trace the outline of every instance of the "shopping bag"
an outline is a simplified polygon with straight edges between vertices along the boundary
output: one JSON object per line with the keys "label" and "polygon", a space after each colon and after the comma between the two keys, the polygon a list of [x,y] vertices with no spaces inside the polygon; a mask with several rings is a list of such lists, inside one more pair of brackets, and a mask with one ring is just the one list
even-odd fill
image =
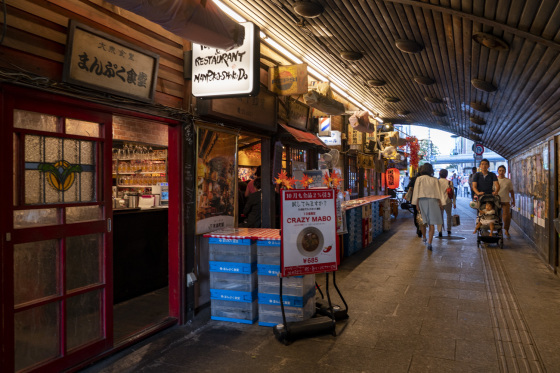
{"label": "shopping bag", "polygon": [[460,224],[460,216],[456,214],[454,215],[452,215],[452,226],[459,226]]}

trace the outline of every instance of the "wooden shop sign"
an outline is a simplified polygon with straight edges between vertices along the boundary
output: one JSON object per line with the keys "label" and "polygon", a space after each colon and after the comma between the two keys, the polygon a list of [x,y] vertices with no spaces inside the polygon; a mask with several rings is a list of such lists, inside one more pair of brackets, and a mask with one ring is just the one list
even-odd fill
{"label": "wooden shop sign", "polygon": [[63,75],[63,81],[73,84],[97,90],[146,102],[153,102],[160,56],[156,54],[70,19]]}

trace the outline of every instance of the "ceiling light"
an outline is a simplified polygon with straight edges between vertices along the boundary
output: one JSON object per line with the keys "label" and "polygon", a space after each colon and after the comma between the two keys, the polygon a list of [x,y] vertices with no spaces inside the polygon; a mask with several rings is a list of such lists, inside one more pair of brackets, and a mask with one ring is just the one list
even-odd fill
{"label": "ceiling light", "polygon": [[313,18],[319,16],[324,12],[324,8],[321,4],[313,2],[307,1],[299,1],[293,4],[293,8],[295,12],[299,15],[303,17],[309,18]]}
{"label": "ceiling light", "polygon": [[476,88],[483,91],[488,92],[493,92],[497,90],[498,88],[491,83],[478,79],[471,79],[471,84]]}
{"label": "ceiling light", "polygon": [[344,59],[350,61],[355,61],[359,60],[363,58],[363,53],[357,51],[353,51],[345,50],[340,52],[340,56]]}
{"label": "ceiling light", "polygon": [[400,99],[396,97],[390,96],[384,98],[385,100],[386,101],[390,103],[395,103],[400,101]]}
{"label": "ceiling light", "polygon": [[410,111],[406,110],[399,110],[395,112],[397,113],[397,114],[402,116],[406,116],[406,115],[410,114]]}
{"label": "ceiling light", "polygon": [[371,79],[367,81],[367,84],[371,87],[378,87],[382,86],[386,84],[386,81],[379,79]]}
{"label": "ceiling light", "polygon": [[436,97],[425,96],[427,97],[423,98],[428,102],[430,103],[439,104],[443,102],[442,100]]}
{"label": "ceiling light", "polygon": [[470,121],[476,124],[481,125],[485,125],[487,122],[482,118],[471,116],[470,119]]}
{"label": "ceiling light", "polygon": [[473,133],[478,134],[482,134],[484,131],[483,130],[478,128],[474,126],[470,126],[469,128]]}
{"label": "ceiling light", "polygon": [[424,85],[433,85],[435,82],[436,81],[428,77],[420,76],[415,76],[413,79],[418,83]]}
{"label": "ceiling light", "polygon": [[493,35],[481,32],[478,32],[473,34],[472,38],[473,40],[490,49],[501,51],[505,51],[509,50],[509,45],[502,39]]}
{"label": "ceiling light", "polygon": [[485,104],[484,103],[470,102],[470,107],[480,112],[490,112],[490,108]]}
{"label": "ceiling light", "polygon": [[395,44],[397,48],[403,52],[408,53],[417,53],[423,50],[424,48],[422,45],[413,40],[399,39],[400,40],[395,40]]}
{"label": "ceiling light", "polygon": [[241,16],[228,7],[220,1],[218,0],[213,0],[213,1],[222,11],[228,15],[233,19],[238,22],[246,22],[246,20]]}

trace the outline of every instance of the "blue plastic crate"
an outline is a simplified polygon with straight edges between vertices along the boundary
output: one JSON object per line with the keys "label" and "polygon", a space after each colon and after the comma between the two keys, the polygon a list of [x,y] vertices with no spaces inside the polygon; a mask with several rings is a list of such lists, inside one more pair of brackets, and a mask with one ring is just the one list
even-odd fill
{"label": "blue plastic crate", "polygon": [[258,240],[256,244],[257,250],[257,261],[259,264],[263,264],[280,265],[280,261],[281,251],[280,247],[282,242],[278,240]]}
{"label": "blue plastic crate", "polygon": [[[283,296],[282,300],[285,306],[298,307],[302,307],[305,305],[309,298],[315,298],[315,287],[313,287],[306,295],[302,297],[296,296]],[[261,304],[280,305],[280,298],[279,294],[258,293],[258,303]]]}
{"label": "blue plastic crate", "polygon": [[251,292],[257,289],[258,283],[258,279],[256,271],[250,274],[220,272],[210,272],[210,288],[215,289],[236,291],[247,292]]}
{"label": "blue plastic crate", "polygon": [[209,240],[209,257],[210,261],[228,262],[251,263],[256,261],[256,245],[254,240],[248,239],[218,238],[212,236]]}
{"label": "blue plastic crate", "polygon": [[246,274],[250,274],[256,271],[257,267],[257,262],[249,263],[241,263],[227,262],[209,261],[210,272],[220,272],[233,273]]}
{"label": "blue plastic crate", "polygon": [[210,289],[210,296],[211,300],[222,300],[238,302],[251,302],[257,299],[258,296],[257,289],[252,292],[247,292],[226,290],[218,289]]}
{"label": "blue plastic crate", "polygon": [[250,324],[254,323],[258,318],[258,305],[256,300],[249,302],[240,302],[220,300],[212,300],[211,305],[211,319],[215,320],[232,322]]}
{"label": "blue plastic crate", "polygon": [[[260,326],[267,326],[272,327],[283,322],[282,311],[280,305],[263,304],[259,302],[258,308],[259,318],[258,316]],[[310,319],[315,313],[315,299],[313,297],[308,299],[304,306],[300,307],[285,306],[284,309],[287,322],[296,322]]]}

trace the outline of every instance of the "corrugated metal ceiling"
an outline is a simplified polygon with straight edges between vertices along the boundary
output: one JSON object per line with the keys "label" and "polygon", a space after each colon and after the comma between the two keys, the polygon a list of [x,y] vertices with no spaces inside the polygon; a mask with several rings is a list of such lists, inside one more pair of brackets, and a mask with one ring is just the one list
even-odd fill
{"label": "corrugated metal ceiling", "polygon": [[[303,18],[293,10],[295,0],[222,0],[225,4],[257,24],[264,32],[312,66],[324,67],[330,80],[342,87],[382,117],[397,123],[411,123],[444,130],[466,137],[479,136],[485,146],[508,158],[559,129],[560,125],[560,62],[558,56],[560,49],[560,3],[556,0],[477,0],[473,1],[447,0],[414,1],[410,0],[312,0],[323,5],[326,10],[316,18]],[[472,39],[477,32],[504,40],[508,50],[491,49]],[[396,40],[415,41],[423,48],[417,53],[405,53],[396,46]],[[356,61],[348,61],[340,56],[340,51],[360,51],[365,57]],[[471,82],[476,78],[484,85],[493,85],[497,90],[489,92],[475,88]],[[368,82],[373,79],[385,81],[385,86],[373,87]],[[488,106],[489,112],[475,110],[476,103]],[[430,85],[419,83],[430,79],[435,82]],[[389,102],[388,97],[397,97],[399,102]]]}

